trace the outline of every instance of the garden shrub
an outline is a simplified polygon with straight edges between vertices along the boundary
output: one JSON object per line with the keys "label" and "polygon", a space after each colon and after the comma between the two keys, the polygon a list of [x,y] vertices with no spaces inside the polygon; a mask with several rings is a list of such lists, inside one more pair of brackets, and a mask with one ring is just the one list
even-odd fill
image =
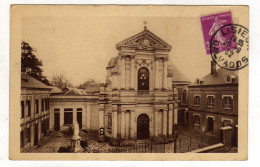
{"label": "garden shrub", "polygon": [[81,140],[80,143],[81,146],[85,151],[86,147],[88,147],[88,143],[86,138],[85,140]]}
{"label": "garden shrub", "polygon": [[64,147],[66,146],[61,146],[60,148],[59,146],[58,153],[66,153],[70,152],[70,146]]}

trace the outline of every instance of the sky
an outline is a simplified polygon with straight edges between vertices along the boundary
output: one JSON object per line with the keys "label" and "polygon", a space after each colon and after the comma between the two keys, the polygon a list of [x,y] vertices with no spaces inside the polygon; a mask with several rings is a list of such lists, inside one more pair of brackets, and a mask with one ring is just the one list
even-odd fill
{"label": "sky", "polygon": [[144,30],[144,20],[148,21],[147,26],[149,30],[172,46],[172,50],[169,54],[170,61],[192,82],[197,78],[201,78],[210,72],[210,66],[211,56],[206,54],[203,41],[203,37],[199,17],[136,17],[102,16],[92,16],[67,14],[66,16],[30,16],[22,18],[22,40],[28,42],[31,46],[37,50],[36,55],[43,63],[43,74],[50,80],[53,74],[58,73],[64,73],[74,86],[81,84],[90,79],[93,79],[99,82],[105,82],[106,74],[106,67],[110,59],[118,54],[115,45],[125,39]]}

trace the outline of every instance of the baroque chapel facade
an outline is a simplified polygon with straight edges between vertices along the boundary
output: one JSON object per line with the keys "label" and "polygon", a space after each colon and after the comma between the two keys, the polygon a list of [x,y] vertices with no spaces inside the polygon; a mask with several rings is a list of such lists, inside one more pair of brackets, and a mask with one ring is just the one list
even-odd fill
{"label": "baroque chapel facade", "polygon": [[118,50],[118,55],[110,60],[107,67],[107,76],[106,83],[101,88],[99,102],[99,128],[104,130],[104,136],[114,141],[118,140],[137,139],[137,140],[146,139],[150,139],[159,140],[163,138],[169,140],[173,140],[173,125],[177,123],[177,113],[179,100],[173,98],[173,90],[172,85],[174,73],[171,62],[169,60],[169,54],[173,46],[171,46],[150,31],[145,26],[143,31],[124,40],[116,45],[116,49]]}

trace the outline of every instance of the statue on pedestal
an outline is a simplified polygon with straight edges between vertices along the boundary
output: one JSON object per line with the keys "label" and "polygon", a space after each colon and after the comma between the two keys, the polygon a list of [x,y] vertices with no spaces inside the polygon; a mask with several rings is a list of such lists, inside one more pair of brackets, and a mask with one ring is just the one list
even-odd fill
{"label": "statue on pedestal", "polygon": [[79,126],[77,122],[77,120],[73,125],[74,133],[73,137],[71,139],[71,151],[76,152],[81,152],[83,149],[80,144],[80,141],[81,137],[79,135]]}

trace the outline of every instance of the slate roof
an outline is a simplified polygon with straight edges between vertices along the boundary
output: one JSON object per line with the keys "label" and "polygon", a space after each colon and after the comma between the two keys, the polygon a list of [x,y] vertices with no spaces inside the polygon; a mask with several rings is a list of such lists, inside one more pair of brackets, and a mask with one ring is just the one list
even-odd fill
{"label": "slate roof", "polygon": [[168,71],[169,73],[169,69],[173,75],[172,74],[173,78],[173,82],[178,82],[187,83],[191,83],[189,79],[174,65],[171,61],[168,61]]}
{"label": "slate roof", "polygon": [[62,90],[65,96],[66,95],[87,95],[87,94],[84,89],[80,89],[76,88],[67,87]]}
{"label": "slate roof", "polygon": [[[197,84],[197,86],[200,85],[213,85],[230,84],[235,84],[233,83],[237,84],[238,82],[238,71],[232,71],[221,68],[220,68],[216,70],[216,74],[215,75],[211,75],[211,73],[210,73],[199,80],[202,81],[201,84]],[[227,83],[226,80],[227,76],[230,76],[234,78],[234,81],[231,83]],[[195,84],[191,85],[194,86],[195,86]]]}
{"label": "slate roof", "polygon": [[108,67],[115,67],[118,63],[119,56],[115,56],[117,57],[112,57],[109,62],[108,65]]}
{"label": "slate roof", "polygon": [[50,93],[53,94],[62,93],[62,90],[60,88],[53,86],[48,86],[53,89],[51,91]]}
{"label": "slate roof", "polygon": [[83,84],[80,86],[80,88],[85,90],[87,92],[99,92],[100,90],[100,85],[96,82],[93,80],[89,80],[87,81]]}
{"label": "slate roof", "polygon": [[38,80],[28,75],[29,74],[22,73],[21,76],[21,88],[26,88],[41,89],[47,89],[51,90],[53,88],[51,88],[45,84]]}

